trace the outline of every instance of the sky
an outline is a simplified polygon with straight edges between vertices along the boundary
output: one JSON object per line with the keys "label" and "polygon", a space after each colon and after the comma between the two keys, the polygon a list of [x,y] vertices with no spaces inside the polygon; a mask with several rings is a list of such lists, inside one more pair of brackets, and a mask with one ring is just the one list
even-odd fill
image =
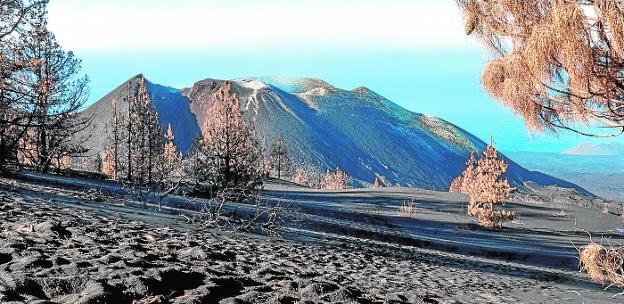
{"label": "sky", "polygon": [[83,62],[83,71],[91,78],[89,103],[93,103],[132,76],[142,73],[152,82],[180,88],[190,86],[196,81],[206,78],[231,79],[252,76],[283,76],[320,78],[339,88],[348,89],[365,86],[409,110],[438,116],[459,126],[487,141],[491,137],[502,152],[528,151],[543,152],[559,152],[584,142],[608,142],[614,139],[593,139],[570,133],[530,135],[522,120],[485,94],[480,85],[480,73],[491,56],[472,38],[463,34],[463,18],[453,0],[178,0],[174,2],[163,0],[52,0],[49,9],[49,26],[65,49],[73,51]]}

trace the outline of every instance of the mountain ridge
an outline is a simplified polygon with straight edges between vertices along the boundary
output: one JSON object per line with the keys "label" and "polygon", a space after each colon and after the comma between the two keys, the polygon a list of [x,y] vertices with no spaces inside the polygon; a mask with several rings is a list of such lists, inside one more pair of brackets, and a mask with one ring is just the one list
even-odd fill
{"label": "mountain ridge", "polygon": [[592,156],[607,156],[624,155],[624,145],[616,142],[611,142],[607,143],[583,143],[566,150],[561,153],[567,155]]}
{"label": "mountain ridge", "polygon": [[[470,150],[482,151],[487,145],[475,136],[455,125],[437,117],[408,111],[364,86],[346,90],[335,87],[320,79],[277,77],[247,77],[227,81],[231,82],[233,90],[239,98],[244,119],[255,126],[261,143],[267,148],[279,137],[284,138],[289,145],[289,151],[295,163],[317,168],[322,171],[339,167],[353,177],[355,185],[366,186],[379,177],[391,184],[437,190],[447,190],[451,180],[462,171]],[[227,80],[207,78],[196,82],[190,87],[182,89],[171,88],[146,81],[151,100],[159,114],[164,130],[170,122],[174,129],[176,144],[185,153],[189,153],[193,138],[200,135],[206,119],[205,113],[213,101],[213,92]],[[508,178],[514,185],[521,186],[526,180],[546,185],[557,185],[587,192],[577,185],[537,172],[527,170],[506,157],[509,164]],[[106,106],[114,98],[118,98],[123,89],[123,84],[85,110],[84,115],[97,113],[99,134],[105,133],[103,120],[110,116],[111,110]],[[101,153],[104,140],[88,145],[94,153]],[[125,83],[136,85],[138,78],[143,77],[140,73]]]}

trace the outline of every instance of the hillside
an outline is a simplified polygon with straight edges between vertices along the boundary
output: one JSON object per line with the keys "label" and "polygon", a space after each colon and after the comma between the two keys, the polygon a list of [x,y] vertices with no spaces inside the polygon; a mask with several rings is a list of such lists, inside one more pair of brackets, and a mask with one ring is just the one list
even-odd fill
{"label": "hillside", "polygon": [[[260,140],[267,148],[280,136],[286,140],[294,163],[314,167],[322,171],[339,167],[353,177],[355,185],[368,185],[378,176],[392,185],[410,186],[438,190],[446,190],[452,179],[460,173],[471,149],[482,150],[486,145],[483,141],[462,129],[437,117],[412,112],[405,109],[364,87],[348,90],[339,89],[321,80],[301,78],[245,78],[231,81],[240,100],[245,119],[255,125]],[[204,114],[212,101],[212,93],[225,81],[213,79],[206,79],[197,82],[190,88],[179,90],[147,82],[149,93],[164,128],[171,122],[176,138],[176,144],[185,153],[189,151],[193,138],[199,134],[206,118]],[[84,115],[92,115],[96,118],[92,129],[96,135],[87,145],[95,156],[105,148],[106,123],[112,115],[111,99],[121,99],[124,88],[123,84],[84,111]],[[528,180],[539,184],[581,188],[559,179],[527,170],[508,159],[510,167],[507,178],[518,187]],[[128,81],[134,86],[137,82],[139,75]]]}
{"label": "hillside", "polygon": [[509,155],[520,164],[525,167],[532,170],[538,170],[547,174],[561,178],[576,184],[591,192],[603,198],[620,201],[624,201],[624,154],[614,155],[595,155],[573,154],[547,153],[527,152],[515,152]]}
{"label": "hillside", "polygon": [[564,151],[562,154],[569,155],[597,156],[607,156],[624,155],[624,145],[616,142],[610,142],[608,143],[601,143],[597,144],[587,143],[581,144]]}
{"label": "hillside", "polygon": [[[190,101],[185,97],[180,94],[180,90],[156,84],[146,81],[147,86],[151,101],[158,113],[160,122],[164,131],[170,123],[174,133],[176,146],[185,153],[190,151],[193,141],[199,133],[199,128],[194,116],[190,111]],[[93,157],[102,152],[110,141],[110,137],[109,124],[113,117],[114,110],[112,104],[113,100],[117,100],[117,109],[118,113],[122,113],[129,108],[123,97],[128,89],[128,84],[133,91],[138,84],[138,80],[143,75],[137,75],[122,84],[118,87],[84,110],[81,115],[92,117],[92,122],[90,127],[79,134],[78,139],[86,133],[91,134],[90,139],[83,144],[90,150],[88,156]]]}

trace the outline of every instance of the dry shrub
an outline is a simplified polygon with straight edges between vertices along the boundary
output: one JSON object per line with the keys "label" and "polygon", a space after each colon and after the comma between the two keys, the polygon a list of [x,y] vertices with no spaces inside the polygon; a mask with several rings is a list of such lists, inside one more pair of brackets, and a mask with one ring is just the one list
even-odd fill
{"label": "dry shrub", "polygon": [[[230,231],[251,232],[273,236],[279,236],[282,229],[282,225],[287,218],[292,218],[299,217],[298,210],[284,206],[279,202],[273,202],[265,200],[261,198],[259,192],[248,194],[235,193],[225,190],[217,193],[215,197],[208,199],[188,198],[187,204],[196,208],[194,213],[188,214],[179,214],[190,224],[197,225],[202,228],[216,228]],[[232,204],[235,202],[242,202],[251,208],[238,208],[240,207]]]}
{"label": "dry shrub", "polygon": [[624,286],[624,273],[622,267],[624,262],[624,258],[622,255],[622,249],[615,250],[611,249],[613,250],[608,250],[603,262],[603,266],[609,280],[613,284],[620,286]]}
{"label": "dry shrub", "polygon": [[603,246],[593,243],[580,247],[579,251],[580,255],[581,271],[585,271],[593,282],[600,283],[604,282],[604,274],[602,268],[602,262],[603,258],[606,254],[606,250]]}
{"label": "dry shrub", "polygon": [[580,266],[581,270],[587,273],[592,282],[599,283],[604,283],[606,280],[610,284],[621,288],[624,287],[624,255],[624,248],[619,248],[615,249],[606,247],[602,245],[594,243],[589,244],[581,247],[579,251]]}
{"label": "dry shrub", "polygon": [[57,158],[56,158],[54,166],[56,169],[61,171],[65,171],[70,169],[72,164],[72,160],[70,156],[66,154],[65,154],[61,156]]}
{"label": "dry shrub", "polygon": [[73,278],[71,277],[64,278],[60,277],[52,277],[48,278],[45,278],[40,281],[41,288],[43,292],[49,299],[53,299],[61,297],[68,295],[79,293],[84,290],[88,283],[86,279],[78,277]]}
{"label": "dry shrub", "polygon": [[415,202],[412,198],[412,200],[404,200],[399,210],[399,215],[405,217],[410,217],[415,214],[414,208]]}
{"label": "dry shrub", "polygon": [[553,216],[557,217],[561,217],[563,218],[567,217],[567,212],[566,214],[565,210],[561,209],[559,212],[555,213],[553,213]]}
{"label": "dry shrub", "polygon": [[131,303],[136,304],[154,304],[165,303],[165,298],[161,295],[158,295],[154,296],[147,296],[139,300],[135,300]]}
{"label": "dry shrub", "polygon": [[345,172],[338,168],[334,171],[327,171],[323,178],[321,185],[321,189],[332,190],[341,190],[350,188],[350,178]]}

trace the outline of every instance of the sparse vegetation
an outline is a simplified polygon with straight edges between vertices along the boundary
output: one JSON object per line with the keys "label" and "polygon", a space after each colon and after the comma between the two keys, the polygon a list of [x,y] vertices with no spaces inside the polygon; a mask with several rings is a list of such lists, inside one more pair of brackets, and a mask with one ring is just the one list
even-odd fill
{"label": "sparse vegetation", "polygon": [[414,209],[415,203],[415,202],[412,198],[411,200],[407,200],[403,201],[398,213],[400,216],[407,217],[412,217],[415,211]]}
{"label": "sparse vegetation", "polygon": [[100,157],[103,163],[101,172],[116,180],[122,180],[130,185],[149,186],[161,181],[167,168],[165,164],[165,136],[160,125],[158,115],[151,102],[145,78],[141,76],[136,83],[127,82],[122,102],[127,104],[127,110],[122,113],[118,112],[118,100],[112,100],[113,116],[111,121],[107,123],[109,134],[109,145]]}
{"label": "sparse vegetation", "polygon": [[375,176],[375,178],[373,182],[370,186],[372,188],[376,188],[389,187],[390,185],[388,181],[382,176]]}
{"label": "sparse vegetation", "polygon": [[567,218],[567,213],[565,212],[566,211],[562,209],[558,212],[553,214],[553,216],[563,218]]}

